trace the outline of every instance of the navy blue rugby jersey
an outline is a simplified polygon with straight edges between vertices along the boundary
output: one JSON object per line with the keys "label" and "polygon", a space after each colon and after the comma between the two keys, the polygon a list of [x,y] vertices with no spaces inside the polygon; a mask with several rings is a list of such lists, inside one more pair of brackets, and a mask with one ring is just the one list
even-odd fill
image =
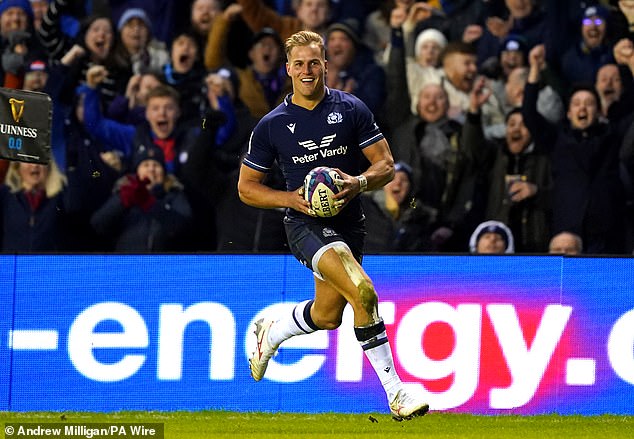
{"label": "navy blue rugby jersey", "polygon": [[[291,103],[291,93],[284,100],[281,104],[261,119],[251,134],[247,153],[243,161],[245,165],[264,173],[268,173],[276,159],[285,177],[287,190],[295,190],[301,186],[306,175],[313,167],[324,166],[338,168],[350,175],[357,175],[361,173],[360,164],[362,156],[362,149],[377,142],[384,137],[375,121],[372,113],[363,102],[353,95],[334,89],[327,88],[324,98],[312,111]],[[356,211],[360,214],[360,203],[357,196],[335,219],[347,211],[347,218]],[[298,212],[288,212],[295,216]]]}

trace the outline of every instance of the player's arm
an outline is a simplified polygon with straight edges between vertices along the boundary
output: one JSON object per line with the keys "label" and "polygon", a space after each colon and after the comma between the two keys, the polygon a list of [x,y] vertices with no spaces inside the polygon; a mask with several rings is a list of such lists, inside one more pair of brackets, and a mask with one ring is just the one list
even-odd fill
{"label": "player's arm", "polygon": [[271,188],[263,183],[266,174],[242,164],[239,177],[238,186],[238,191],[241,201],[250,206],[261,208],[290,208],[308,215],[315,216],[309,210],[311,205],[304,199],[301,192],[304,189],[301,187],[292,192],[276,190]]}
{"label": "player's arm", "polygon": [[380,188],[393,179],[394,175],[394,161],[388,143],[384,138],[363,149],[363,153],[370,163],[369,168],[358,176],[350,176],[338,170],[344,179],[343,190],[336,194],[334,198],[348,201],[361,192],[368,190],[374,190]]}

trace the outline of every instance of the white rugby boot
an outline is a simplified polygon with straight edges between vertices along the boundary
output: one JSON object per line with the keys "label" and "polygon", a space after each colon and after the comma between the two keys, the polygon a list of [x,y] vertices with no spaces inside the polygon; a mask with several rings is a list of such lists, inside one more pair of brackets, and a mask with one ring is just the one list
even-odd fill
{"label": "white rugby boot", "polygon": [[249,364],[251,375],[255,381],[260,381],[263,377],[266,371],[270,358],[277,353],[278,346],[271,345],[268,339],[269,330],[274,321],[266,319],[261,319],[254,323],[256,327],[254,332],[256,336],[257,342],[256,349],[249,360]]}
{"label": "white rugby boot", "polygon": [[412,393],[408,393],[405,389],[401,389],[390,403],[390,409],[394,420],[398,421],[409,420],[419,416],[425,415],[429,409],[429,405],[423,401],[421,397]]}

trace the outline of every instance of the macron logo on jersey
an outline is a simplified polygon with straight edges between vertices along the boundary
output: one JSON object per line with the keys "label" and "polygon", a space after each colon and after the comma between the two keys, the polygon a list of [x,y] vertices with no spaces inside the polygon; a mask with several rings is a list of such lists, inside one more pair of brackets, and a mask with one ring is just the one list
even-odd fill
{"label": "macron logo on jersey", "polygon": [[318,145],[312,140],[300,141],[298,144],[306,148],[310,151],[320,148],[327,148],[332,143],[336,136],[336,134],[331,134],[333,135],[324,136],[321,140],[320,144]]}
{"label": "macron logo on jersey", "polygon": [[288,128],[290,132],[294,134],[295,129],[296,125],[295,123],[290,123],[292,124],[288,124],[287,127]]}

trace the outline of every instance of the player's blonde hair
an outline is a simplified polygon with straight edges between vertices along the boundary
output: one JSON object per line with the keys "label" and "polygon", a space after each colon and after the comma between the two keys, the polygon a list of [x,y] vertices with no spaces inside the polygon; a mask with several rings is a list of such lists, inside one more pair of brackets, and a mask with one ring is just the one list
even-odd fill
{"label": "player's blonde hair", "polygon": [[[51,198],[57,195],[63,189],[66,184],[67,180],[64,174],[61,172],[53,159],[51,159],[48,165],[48,173],[45,183],[45,190],[47,198]],[[21,162],[13,161],[9,167],[5,179],[5,183],[10,189],[13,194],[19,192],[25,188],[23,188],[22,179],[19,173],[19,169]]]}
{"label": "player's blonde hair", "polygon": [[287,38],[285,42],[285,51],[287,59],[290,59],[290,54],[293,48],[297,47],[308,46],[312,44],[316,44],[320,49],[321,55],[325,60],[325,45],[322,37],[317,33],[308,30],[304,30],[296,33]]}

